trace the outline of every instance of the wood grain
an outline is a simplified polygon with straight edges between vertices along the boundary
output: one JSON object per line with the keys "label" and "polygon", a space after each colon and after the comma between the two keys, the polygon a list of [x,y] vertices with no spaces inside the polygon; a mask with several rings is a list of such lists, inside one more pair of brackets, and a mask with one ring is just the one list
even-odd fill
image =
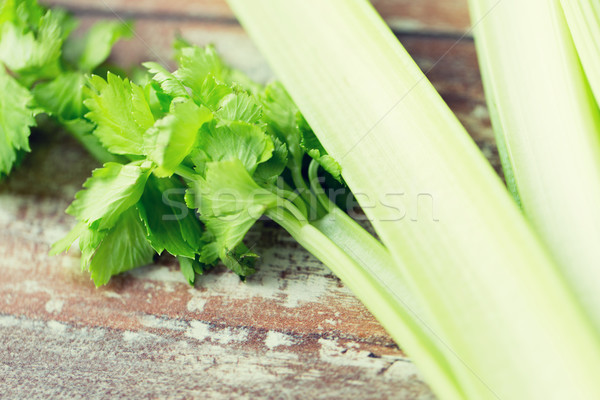
{"label": "wood grain", "polygon": [[[33,151],[10,178],[0,183],[0,398],[149,398],[368,399],[433,399],[415,367],[355,297],[326,268],[271,222],[261,223],[252,230],[247,240],[261,255],[260,270],[245,283],[220,267],[200,278],[194,288],[185,283],[172,258],[162,256],[153,264],[114,278],[108,286],[96,290],[86,274],[80,271],[77,252],[49,258],[49,245],[68,231],[74,221],[63,212],[96,163],[67,134],[35,132],[32,136]],[[98,19],[133,18],[136,24],[136,38],[118,45],[111,61],[127,70],[145,60],[157,60],[169,65],[172,39],[178,34],[199,45],[214,43],[227,61],[262,82],[273,78],[268,67],[221,0],[126,1],[122,0],[52,0],[46,4],[61,4],[83,19],[83,30]],[[470,39],[456,40],[469,26],[464,1],[379,0],[374,3],[497,169],[499,165],[484,101],[473,43]]]}
{"label": "wood grain", "polygon": [[[42,0],[43,3],[59,6],[73,10],[80,14],[95,15],[106,15],[117,14],[123,17],[131,17],[136,19],[189,20],[217,20],[222,23],[226,22],[235,23],[235,19],[225,0],[173,0],[167,1],[153,0]],[[373,5],[393,29],[413,31],[456,33],[465,33],[469,27],[469,17],[467,7],[467,0],[372,0]]]}

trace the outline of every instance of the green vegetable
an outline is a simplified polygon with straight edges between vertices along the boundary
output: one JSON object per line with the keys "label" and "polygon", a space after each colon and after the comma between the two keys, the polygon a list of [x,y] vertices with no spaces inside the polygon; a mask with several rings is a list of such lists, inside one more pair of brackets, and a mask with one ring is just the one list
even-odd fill
{"label": "green vegetable", "polygon": [[561,5],[567,21],[569,29],[585,72],[589,83],[595,96],[596,102],[600,105],[600,39],[600,2],[593,0],[585,0],[575,1],[561,0]]}
{"label": "green vegetable", "polygon": [[[499,3],[471,0],[472,14],[480,20],[475,33],[508,185],[546,244],[534,232],[460,124],[369,4],[362,0],[289,0],[281,3],[264,0],[230,0],[233,9],[283,82],[262,87],[223,63],[213,47],[197,48],[179,40],[176,44],[177,71],[171,72],[158,63],[146,63],[148,82],[140,85],[114,75],[86,77],[107,57],[116,39],[131,34],[128,26],[106,23],[93,27],[83,39],[69,37],[76,22],[61,11],[46,11],[31,0],[8,0],[0,6],[0,89],[15,94],[11,101],[0,100],[0,173],[8,174],[21,152],[29,150],[28,135],[38,113],[51,114],[105,164],[94,171],[67,211],[78,220],[72,231],[51,248],[56,255],[78,242],[82,264],[98,287],[108,282],[112,276],[151,262],[153,256],[166,251],[176,257],[188,283],[220,261],[243,279],[255,272],[258,256],[244,239],[249,229],[265,216],[276,222],[341,278],[415,360],[435,392],[442,398],[507,398],[528,399],[599,398],[600,344],[593,320],[599,320],[595,243],[598,238],[598,149],[600,115],[591,90],[597,90],[595,42],[587,37],[597,31],[598,9],[589,3],[575,5],[537,0],[517,8],[516,0]],[[383,242],[376,240],[333,203],[322,188],[320,171],[352,189]],[[569,236],[569,223],[580,229],[574,241]],[[563,10],[572,30],[568,33]]]}
{"label": "green vegetable", "polygon": [[[177,257],[181,270],[187,281],[193,284],[196,276],[219,260],[243,279],[254,272],[257,255],[243,241],[248,230],[264,215],[279,223],[302,245],[324,262],[372,308],[386,314],[386,326],[420,344],[428,359],[451,376],[453,372],[437,346],[431,331],[413,314],[418,307],[407,294],[408,289],[399,275],[387,269],[392,263],[388,250],[330,201],[320,184],[319,165],[340,180],[341,167],[324,149],[282,86],[275,82],[264,89],[225,66],[211,48],[181,47],[178,51],[187,56],[174,74],[154,62],[145,64],[153,78],[144,88],[111,74],[106,81],[98,77],[90,79],[90,99],[85,103],[90,111],[86,116],[97,126],[94,133],[108,150],[134,160],[127,164],[109,163],[94,172],[68,210],[80,222],[65,238],[54,245],[52,253],[65,252],[77,238],[82,252],[82,267],[89,270],[96,285],[105,284],[110,276],[147,263],[148,244],[158,253],[166,251]],[[131,230],[123,233],[126,246],[115,246],[111,258],[104,256],[102,238],[113,239],[125,223],[134,225]],[[195,75],[192,81],[185,65],[193,65],[204,74],[204,82]],[[140,240],[140,219],[145,227],[146,244]],[[242,77],[240,82],[227,82],[230,76]],[[183,181],[187,187],[185,202],[181,190]],[[308,164],[308,177],[301,171]]]}
{"label": "green vegetable", "polygon": [[[360,193],[365,211],[395,262],[390,268],[406,281],[435,339],[432,343],[419,342],[420,334],[410,329],[397,329],[389,323],[391,313],[376,304],[377,290],[354,288],[372,312],[413,358],[436,393],[443,398],[505,398],[509,399],[594,398],[600,396],[597,374],[600,369],[600,349],[597,333],[551,258],[471,139],[378,15],[365,0],[293,0],[282,2],[263,0],[229,0],[233,10],[298,105],[328,154],[340,163],[343,177],[354,193]],[[432,215],[418,214],[421,195],[433,201]],[[503,35],[509,35],[512,22],[502,24]],[[540,16],[523,14],[523,21],[534,21]],[[405,219],[399,210],[408,210],[415,220]],[[345,280],[351,283],[355,270]]]}
{"label": "green vegetable", "polygon": [[30,134],[30,127],[35,126],[36,122],[34,117],[39,111],[35,108],[33,96],[27,89],[23,87],[10,75],[6,71],[4,67],[0,65],[0,93],[11,93],[11,96],[0,96],[0,172],[8,173],[12,167],[17,158],[17,150],[30,151],[28,138]]}
{"label": "green vegetable", "polygon": [[14,93],[14,98],[0,100],[0,121],[4,121],[0,126],[0,176],[9,174],[18,157],[18,153],[30,151],[28,139],[30,132],[29,128],[36,125],[35,116],[44,113],[53,117],[70,132],[96,157],[107,161],[116,159],[102,148],[95,137],[90,134],[94,126],[84,119],[85,109],[82,101],[87,97],[83,90],[86,79],[85,74],[94,70],[106,60],[114,43],[121,38],[131,36],[129,25],[112,22],[101,22],[94,25],[83,39],[76,39],[70,34],[79,22],[61,10],[46,10],[34,0],[5,0],[0,6],[0,83],[3,93]]}
{"label": "green vegetable", "polygon": [[[504,162],[505,175],[514,185],[524,212],[558,263],[561,271],[600,331],[600,207],[600,111],[590,89],[596,70],[592,72],[588,83],[559,2],[551,2],[540,0],[530,1],[526,8],[517,0],[505,0],[486,16],[486,11],[494,5],[492,0],[471,0],[471,9],[474,20],[481,20],[474,32],[492,121]],[[577,9],[576,3],[580,3],[582,7],[586,2],[567,2],[567,9]],[[583,23],[572,34],[577,34],[591,26]],[[587,38],[587,44],[599,40],[597,36]],[[583,56],[594,54],[592,49]],[[508,34],[506,29],[508,23],[511,27]]]}
{"label": "green vegetable", "polygon": [[[294,233],[306,225],[315,224],[336,239],[332,240],[315,228],[309,240],[322,243],[322,247],[339,252],[338,244],[346,247],[351,233],[353,238],[362,237],[350,249],[384,264],[390,262],[388,253],[379,243],[326,199],[318,182],[317,161],[326,167],[337,165],[333,176],[339,179],[339,166],[326,153],[281,85],[275,83],[263,88],[223,64],[212,47],[203,48],[179,46],[180,69],[172,73],[156,63],[145,63],[152,79],[143,87],[109,73],[106,80],[94,75],[89,81],[88,98],[85,103],[89,111],[86,116],[96,127],[93,133],[108,152],[131,159],[129,163],[110,162],[95,171],[67,211],[80,222],[68,236],[54,245],[52,253],[65,252],[78,237],[82,256],[82,268],[90,270],[97,286],[106,283],[110,275],[142,265],[148,259],[134,255],[146,255],[147,244],[159,254],[165,250],[178,258],[185,278],[193,284],[196,275],[220,260],[243,279],[254,272],[257,255],[245,246],[242,239],[264,213]],[[99,240],[120,226],[123,218],[133,221],[137,214],[145,229],[146,245],[138,241],[138,230],[126,237],[132,247],[120,247],[112,259],[96,262]],[[306,153],[316,159],[311,163],[312,190],[302,171]],[[204,80],[190,73],[190,64],[202,72]],[[286,182],[282,175],[291,176]],[[235,76],[240,82],[229,80]]]}

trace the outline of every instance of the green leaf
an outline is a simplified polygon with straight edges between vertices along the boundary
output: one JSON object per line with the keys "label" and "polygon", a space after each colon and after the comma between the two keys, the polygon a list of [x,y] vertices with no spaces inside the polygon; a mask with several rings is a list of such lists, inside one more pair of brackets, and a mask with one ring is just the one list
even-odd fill
{"label": "green leaf", "polygon": [[276,180],[284,171],[288,161],[288,150],[286,145],[273,135],[272,139],[274,146],[272,157],[257,166],[256,170],[253,175],[253,178],[258,182],[263,182],[269,184],[273,184]]}
{"label": "green leaf", "polygon": [[243,92],[238,93],[233,93],[228,95],[221,100],[219,110],[215,113],[220,119],[228,121],[241,121],[253,124],[257,122],[261,117],[262,112],[261,107],[257,102],[254,97]]}
{"label": "green leaf", "polygon": [[253,266],[256,255],[250,252],[243,246],[242,241],[248,231],[266,210],[277,206],[278,198],[275,194],[259,186],[251,177],[240,160],[235,159],[230,161],[210,162],[206,164],[206,177],[198,179],[194,186],[195,196],[187,196],[189,201],[193,198],[200,213],[200,217],[205,223],[211,243],[203,247],[200,260],[207,263],[213,262],[218,256],[226,266],[242,277],[254,272]]}
{"label": "green leaf", "polygon": [[16,25],[11,21],[5,22],[0,28],[0,59],[8,68],[22,76],[27,85],[40,78],[56,76],[59,71],[58,61],[61,54],[61,47],[66,33],[63,29],[63,23],[68,21],[65,13],[48,10],[40,19],[36,32],[26,27]]}
{"label": "green leaf", "polygon": [[112,228],[119,220],[123,212],[135,204],[140,198],[151,170],[148,162],[136,162],[125,165],[110,162],[92,172],[92,176],[83,185],[85,189],[78,192],[73,203],[67,208],[66,212],[96,229],[101,230]]}
{"label": "green leaf", "polygon": [[195,46],[189,47],[183,47],[178,50],[176,55],[179,68],[173,75],[179,79],[184,85],[188,87],[194,92],[200,93],[204,82],[210,73],[218,81],[224,82],[228,72],[227,68],[215,51],[214,47],[209,45],[204,48],[200,48]]}
{"label": "green leaf", "polygon": [[84,231],[88,229],[87,223],[82,222],[78,222],[65,236],[56,242],[52,244],[51,249],[49,253],[51,255],[57,255],[61,253],[66,252],[70,249],[71,245],[79,238]]}
{"label": "green leaf", "polygon": [[36,125],[34,116],[38,113],[33,107],[33,97],[29,91],[23,87],[12,77],[5,71],[4,67],[0,65],[0,105],[0,174],[8,174],[17,158],[17,150],[30,151],[28,139],[30,134],[30,127]]}
{"label": "green leaf", "polygon": [[264,128],[259,126],[237,121],[232,122],[218,123],[215,121],[204,126],[199,137],[197,147],[197,153],[203,156],[195,158],[196,162],[203,158],[207,161],[217,161],[240,160],[248,172],[251,174],[256,170],[257,165],[268,160],[272,156],[274,145],[270,137],[264,133]]}
{"label": "green leaf", "polygon": [[65,120],[80,118],[84,113],[83,99],[84,99],[83,89],[86,82],[86,77],[82,73],[76,72],[66,72],[59,75],[54,80],[38,84],[33,88],[32,92],[37,103],[42,107],[51,115],[58,117]]}
{"label": "green leaf", "polygon": [[193,258],[184,257],[182,256],[178,256],[177,259],[179,263],[181,272],[188,281],[190,285],[194,286],[193,285],[195,281],[195,277],[196,273],[193,265],[195,261]]}
{"label": "green leaf", "polygon": [[133,206],[122,214],[113,228],[107,231],[97,231],[91,228],[87,228],[80,238],[80,246],[82,254],[82,267],[88,269],[94,282],[97,287],[106,284],[112,276],[152,262],[154,251],[146,239],[145,230],[137,209]]}
{"label": "green leaf", "polygon": [[180,97],[189,97],[188,93],[184,85],[171,73],[161,65],[155,62],[148,62],[141,64],[147,68],[149,73],[153,75],[152,80],[158,83],[163,92],[173,98]]}
{"label": "green leaf", "polygon": [[200,91],[193,91],[192,96],[197,103],[204,105],[214,112],[218,109],[222,99],[234,91],[227,85],[216,80],[212,74],[209,74],[202,84]]}
{"label": "green leaf", "polygon": [[219,217],[243,213],[257,219],[266,209],[277,205],[278,197],[270,191],[261,187],[253,180],[240,160],[234,160],[206,163],[206,169],[205,178],[199,178],[194,184],[196,203],[195,205],[199,210],[202,219],[215,216]]}
{"label": "green leaf", "polygon": [[212,235],[212,242],[203,247],[200,257],[200,261],[209,264],[213,264],[220,258],[225,266],[243,278],[255,272],[254,265],[257,255],[249,251],[242,241],[248,231],[254,224],[255,220],[246,216],[241,215],[231,216],[225,219],[220,218],[210,219],[207,223],[208,232]]}
{"label": "green leaf", "polygon": [[73,64],[77,66],[82,72],[91,72],[104,62],[108,57],[114,44],[119,40],[123,38],[131,38],[133,34],[131,23],[124,23],[116,21],[102,21],[97,23],[88,31],[84,37],[71,39],[66,44],[64,57]]}
{"label": "green leaf", "polygon": [[224,255],[220,257],[225,266],[234,272],[243,280],[248,276],[254,274],[256,271],[254,265],[259,256],[251,251],[241,242],[238,246],[231,250],[227,250]]}
{"label": "green leaf", "polygon": [[278,82],[273,82],[266,87],[260,99],[263,107],[263,119],[268,125],[268,133],[278,138],[287,145],[289,156],[288,161],[290,168],[298,168],[302,165],[303,151],[300,145],[301,139],[301,133],[297,125],[296,117],[298,110],[291,98],[282,85]]}
{"label": "green leaf", "polygon": [[181,99],[172,104],[171,111],[167,116],[157,121],[153,127],[148,130],[144,138],[144,148],[148,158],[158,165],[155,174],[160,177],[171,176],[177,167],[191,151],[197,139],[198,132],[203,125],[212,119],[212,113],[206,107],[198,106],[190,99]]}
{"label": "green leaf", "polygon": [[302,136],[300,145],[309,156],[315,160],[330,174],[337,180],[340,182],[342,181],[341,176],[342,170],[340,164],[332,157],[328,154],[302,115],[298,111],[297,118],[297,124]]}
{"label": "green leaf", "polygon": [[4,0],[0,5],[0,26],[6,22],[15,20],[16,16],[16,0]]}
{"label": "green leaf", "polygon": [[194,258],[195,254],[199,253],[203,244],[202,240],[203,230],[194,212],[186,207],[184,198],[185,188],[174,179],[167,179],[150,176],[143,194],[138,204],[140,215],[145,224],[148,240],[156,252],[160,254],[165,250],[173,255]]}
{"label": "green leaf", "polygon": [[154,123],[154,118],[147,101],[143,90],[138,86],[109,72],[106,81],[97,76],[92,76],[90,82],[92,89],[89,94],[90,98],[83,102],[90,111],[86,117],[96,123],[97,127],[94,133],[108,150],[117,154],[143,155],[143,135]]}

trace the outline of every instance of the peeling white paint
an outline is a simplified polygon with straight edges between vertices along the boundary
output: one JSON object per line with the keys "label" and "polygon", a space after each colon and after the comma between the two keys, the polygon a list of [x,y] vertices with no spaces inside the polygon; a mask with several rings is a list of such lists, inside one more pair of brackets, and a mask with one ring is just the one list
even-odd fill
{"label": "peeling white paint", "polygon": [[188,325],[183,321],[165,318],[160,318],[153,315],[143,315],[138,318],[139,322],[144,326],[151,328],[160,329],[166,329],[176,331],[182,331],[187,329]]}
{"label": "peeling white paint", "polygon": [[129,331],[124,331],[122,334],[124,341],[131,342],[141,342],[146,341],[153,342],[162,341],[161,337],[148,332],[142,331],[137,332]]}
{"label": "peeling white paint", "polygon": [[169,282],[172,283],[187,283],[182,273],[178,270],[174,269],[164,266],[146,266],[148,267],[137,268],[128,272],[132,276],[138,279],[147,280],[157,281],[165,283]]}
{"label": "peeling white paint", "polygon": [[61,312],[64,305],[64,301],[59,299],[51,299],[46,302],[45,307],[46,312],[51,313],[55,313],[57,314]]}
{"label": "peeling white paint", "polygon": [[198,296],[199,292],[194,289],[192,289],[188,291],[192,295],[191,299],[187,302],[187,310],[190,312],[202,312],[207,302],[207,298],[202,297]]}
{"label": "peeling white paint", "polygon": [[52,331],[58,333],[64,333],[68,328],[68,326],[64,324],[57,321],[48,321],[47,324],[48,328]]}
{"label": "peeling white paint", "polygon": [[267,347],[271,350],[279,346],[289,346],[293,345],[295,341],[293,337],[287,334],[272,330],[267,332],[266,338],[264,343],[266,347]]}
{"label": "peeling white paint", "polygon": [[204,341],[210,334],[210,328],[209,324],[198,321],[190,321],[190,328],[186,330],[185,335],[192,338],[200,341]]}
{"label": "peeling white paint", "polygon": [[326,293],[327,289],[331,282],[319,276],[307,275],[305,280],[289,280],[285,293],[287,297],[284,305],[290,308],[294,308],[300,305],[312,302],[318,302],[321,297]]}
{"label": "peeling white paint", "polygon": [[209,340],[213,342],[226,345],[235,342],[245,342],[248,338],[248,330],[243,328],[212,328],[211,330],[210,324],[199,321],[191,321],[189,329],[186,330],[185,335],[192,338],[200,341]]}
{"label": "peeling white paint", "polygon": [[390,380],[399,379],[405,379],[408,377],[415,376],[413,377],[417,378],[419,373],[416,367],[412,362],[400,360],[393,363],[390,367],[386,369],[384,373],[384,377]]}
{"label": "peeling white paint", "polygon": [[16,317],[10,316],[1,316],[0,314],[0,327],[6,328],[13,327],[19,325],[19,321]]}
{"label": "peeling white paint", "polygon": [[121,300],[123,300],[122,297],[124,297],[120,294],[113,291],[108,290],[104,290],[102,293],[102,295],[109,298],[113,298]]}

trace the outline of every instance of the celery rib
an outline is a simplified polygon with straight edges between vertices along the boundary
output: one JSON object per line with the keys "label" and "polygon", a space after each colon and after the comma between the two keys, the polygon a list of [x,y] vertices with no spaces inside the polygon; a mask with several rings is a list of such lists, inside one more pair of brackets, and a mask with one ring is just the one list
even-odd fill
{"label": "celery rib", "polygon": [[[515,180],[523,210],[557,262],[561,270],[600,332],[600,245],[600,128],[600,112],[591,92],[559,2],[536,0],[525,3],[516,0],[504,0],[494,12],[480,21],[475,28],[475,41],[481,66],[486,97],[491,108],[492,121],[502,158],[509,160],[510,170],[505,169],[508,180]],[[470,5],[473,21],[479,20],[493,0],[471,0]],[[573,16],[584,7],[585,2],[566,1],[563,6]],[[577,39],[586,28],[582,24],[572,32]],[[597,36],[581,41],[589,44],[598,40]],[[590,55],[594,52],[589,49],[580,54]],[[588,3],[590,19],[594,16]]]}
{"label": "celery rib", "polygon": [[593,0],[581,0],[577,1],[567,0],[561,0],[561,5],[563,10],[572,36],[589,83],[594,94],[598,104],[600,104],[600,2]]}

